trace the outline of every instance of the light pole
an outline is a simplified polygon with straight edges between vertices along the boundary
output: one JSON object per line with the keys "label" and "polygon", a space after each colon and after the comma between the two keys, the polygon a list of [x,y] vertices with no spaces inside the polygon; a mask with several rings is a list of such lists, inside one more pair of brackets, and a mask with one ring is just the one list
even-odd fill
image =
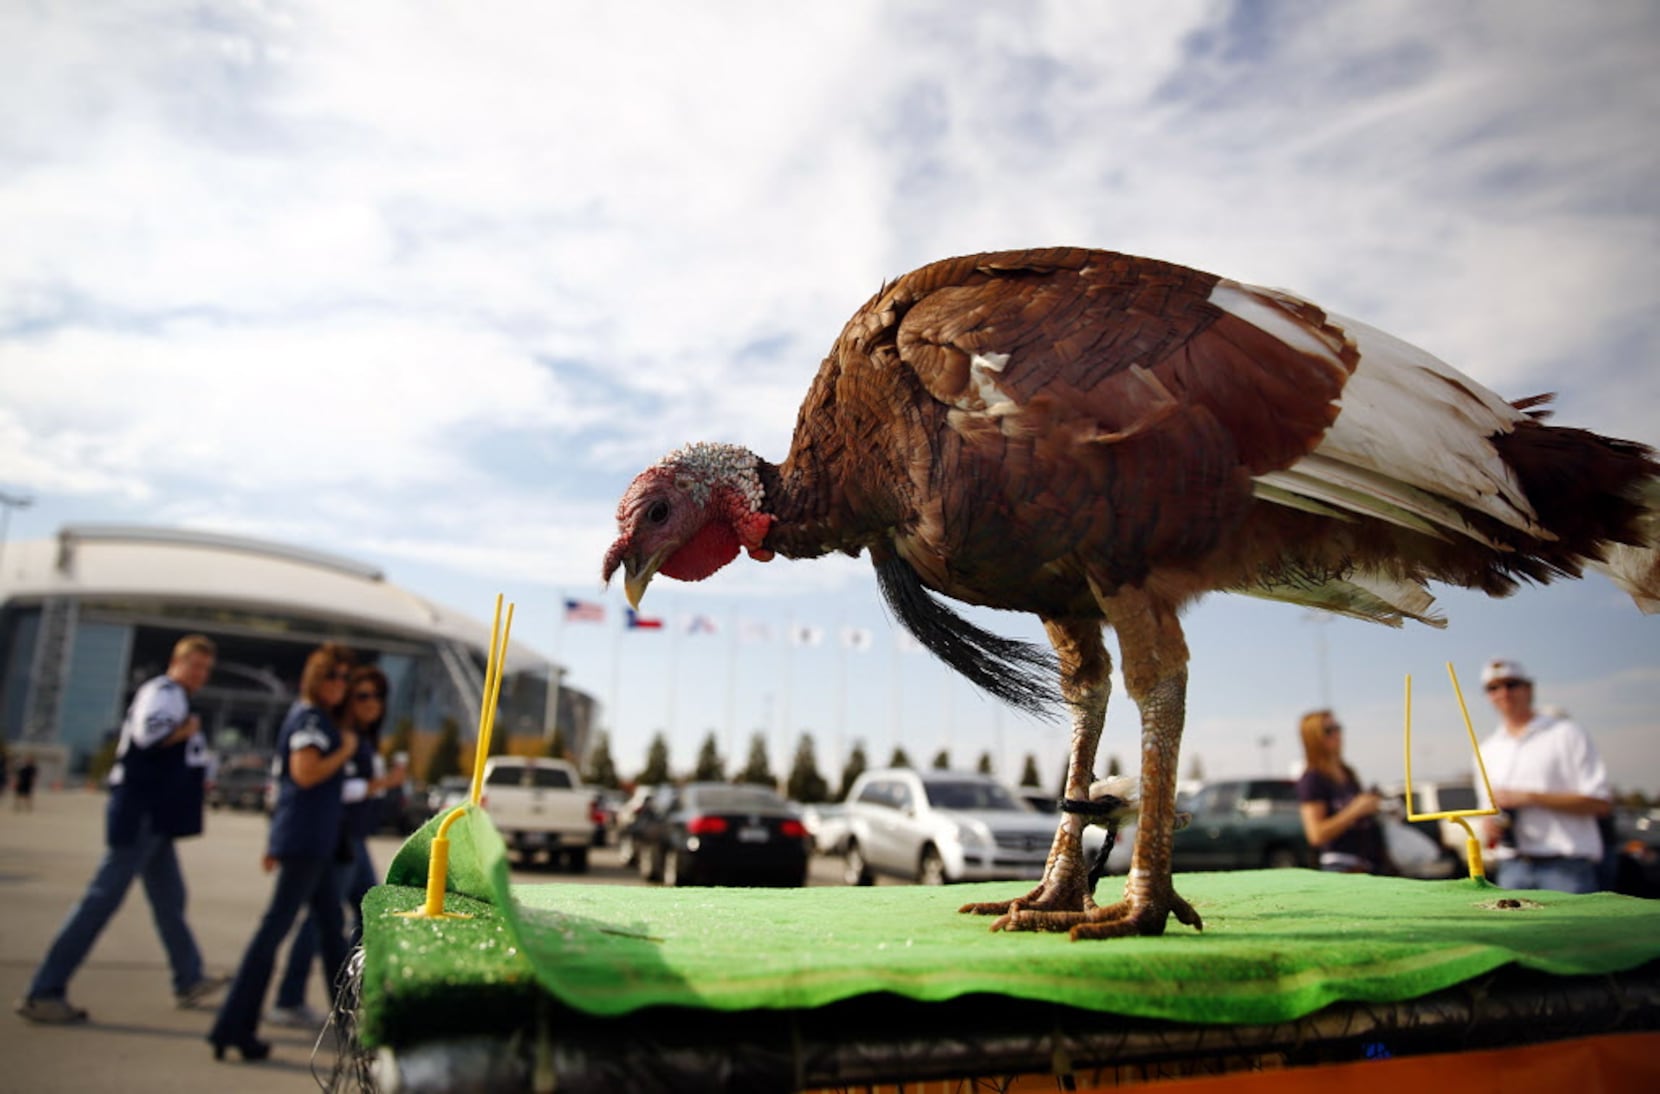
{"label": "light pole", "polygon": [[11,512],[15,509],[26,509],[33,504],[34,498],[0,491],[0,582],[4,582],[3,562]]}

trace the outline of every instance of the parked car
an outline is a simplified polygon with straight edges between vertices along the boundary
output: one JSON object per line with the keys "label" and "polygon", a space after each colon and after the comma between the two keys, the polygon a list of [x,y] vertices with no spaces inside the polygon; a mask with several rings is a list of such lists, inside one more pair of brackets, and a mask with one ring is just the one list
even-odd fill
{"label": "parked car", "polygon": [[1310,853],[1303,829],[1295,782],[1288,779],[1219,780],[1205,784],[1191,799],[1186,807],[1193,817],[1187,826],[1175,833],[1173,865],[1177,871],[1296,867],[1310,864]]}
{"label": "parked car", "polygon": [[973,773],[897,768],[867,771],[851,786],[847,802],[850,832],[844,854],[847,883],[868,886],[879,873],[930,884],[972,880],[1040,878],[1057,828],[1055,816],[1036,813],[994,777]]}
{"label": "parked car", "polygon": [[401,836],[406,836],[416,830],[430,815],[426,808],[426,798],[415,793],[413,781],[407,780],[388,788],[380,799],[377,830]]}
{"label": "parked car", "polygon": [[851,829],[845,804],[828,803],[805,806],[802,810],[802,818],[812,838],[812,849],[817,853],[827,855],[842,855]]}
{"label": "parked car", "polygon": [[205,803],[213,809],[228,808],[235,810],[266,811],[267,807],[267,791],[271,778],[268,764],[262,762],[257,766],[250,764],[222,765],[205,787]]}
{"label": "parked car", "polygon": [[1611,819],[1615,845],[1611,883],[1613,891],[1627,895],[1648,898],[1660,898],[1660,809],[1645,807],[1616,806]]}
{"label": "parked car", "polygon": [[[1448,780],[1414,780],[1414,799],[1410,813],[1421,814],[1477,809],[1478,801],[1473,781],[1467,776]],[[1405,819],[1408,812],[1403,783],[1386,788],[1384,795],[1393,812],[1402,818],[1404,823],[1423,834],[1448,851],[1460,865],[1466,862],[1468,837],[1463,827],[1452,819],[1411,821]],[[1480,838],[1481,818],[1469,818],[1468,822]]]}
{"label": "parked car", "polygon": [[795,807],[767,787],[706,782],[671,788],[666,795],[648,795],[635,820],[634,845],[641,877],[671,886],[703,884],[741,884],[799,887],[806,884],[810,837]]}
{"label": "parked car", "polygon": [[470,793],[471,780],[466,776],[452,775],[442,777],[435,783],[428,786],[426,793],[426,803],[429,817],[438,815],[465,803]]}
{"label": "parked car", "polygon": [[618,813],[626,800],[621,793],[610,789],[600,789],[595,796],[595,802],[598,812],[594,840],[594,847],[604,847],[610,842],[618,828]]}
{"label": "parked car", "polygon": [[506,844],[527,864],[544,851],[552,865],[565,864],[574,873],[585,873],[599,815],[593,790],[584,786],[575,767],[567,761],[541,757],[493,756],[485,761],[481,802]]}

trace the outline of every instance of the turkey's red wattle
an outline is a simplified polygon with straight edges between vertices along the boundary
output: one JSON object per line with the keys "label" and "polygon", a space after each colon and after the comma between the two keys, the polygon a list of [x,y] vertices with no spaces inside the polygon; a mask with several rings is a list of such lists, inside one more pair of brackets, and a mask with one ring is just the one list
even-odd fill
{"label": "turkey's red wattle", "polygon": [[708,523],[666,561],[659,571],[664,575],[681,581],[699,581],[711,575],[736,557],[740,547],[738,535],[729,524],[716,520]]}

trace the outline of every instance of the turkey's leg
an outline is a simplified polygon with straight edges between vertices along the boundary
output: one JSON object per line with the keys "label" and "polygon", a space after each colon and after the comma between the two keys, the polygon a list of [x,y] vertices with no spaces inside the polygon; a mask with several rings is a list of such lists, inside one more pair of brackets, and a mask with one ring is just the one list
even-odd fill
{"label": "turkey's leg", "polygon": [[1138,593],[1126,593],[1102,603],[1119,634],[1126,689],[1139,708],[1142,723],[1141,800],[1135,847],[1122,901],[1090,910],[1070,931],[1074,939],[1163,934],[1169,914],[1195,929],[1202,929],[1201,917],[1174,890],[1171,878],[1172,844],[1176,818],[1175,797],[1181,735],[1184,726],[1187,650],[1176,612],[1152,598]]}
{"label": "turkey's leg", "polygon": [[[1044,621],[1046,632],[1059,657],[1061,690],[1071,710],[1072,728],[1065,797],[1075,800],[1087,800],[1110,690],[1111,661],[1102,639],[1100,622],[1095,620]],[[1086,912],[1094,909],[1081,842],[1084,820],[1080,814],[1063,811],[1040,884],[1026,895],[1013,900],[964,904],[960,912],[1000,916],[991,929],[1064,930],[1082,922]]]}

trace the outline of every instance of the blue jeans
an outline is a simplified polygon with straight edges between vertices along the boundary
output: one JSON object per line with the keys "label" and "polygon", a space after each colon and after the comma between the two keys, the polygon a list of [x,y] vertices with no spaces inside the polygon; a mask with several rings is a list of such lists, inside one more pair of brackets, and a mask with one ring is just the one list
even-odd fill
{"label": "blue jeans", "polygon": [[140,876],[171,970],[175,995],[196,984],[203,976],[201,955],[185,919],[187,893],[172,839],[155,832],[148,816],[141,818],[132,844],[108,847],[83,897],[66,918],[28,988],[29,999],[65,998],[69,981],[123,901],[135,876]]}
{"label": "blue jeans", "polygon": [[[356,946],[361,938],[361,904],[363,897],[376,882],[374,869],[365,839],[355,838],[350,841],[354,858],[349,862],[335,864],[335,882],[346,907],[350,909],[350,933],[347,939],[348,948]],[[318,929],[309,914],[296,932],[288,952],[283,975],[279,982],[274,1004],[287,1009],[304,1005],[306,979],[318,949]]]}
{"label": "blue jeans", "polygon": [[209,1034],[211,1041],[223,1044],[244,1044],[254,1038],[279,947],[303,908],[308,908],[319,929],[319,941],[323,951],[325,971],[332,985],[346,961],[347,950],[342,933],[343,925],[342,908],[331,858],[281,858],[271,900],[247,948]]}
{"label": "blue jeans", "polygon": [[1500,860],[1497,869],[1497,884],[1504,889],[1551,890],[1569,893],[1589,893],[1597,891],[1599,863],[1595,860],[1564,857],[1532,862],[1519,858]]}

